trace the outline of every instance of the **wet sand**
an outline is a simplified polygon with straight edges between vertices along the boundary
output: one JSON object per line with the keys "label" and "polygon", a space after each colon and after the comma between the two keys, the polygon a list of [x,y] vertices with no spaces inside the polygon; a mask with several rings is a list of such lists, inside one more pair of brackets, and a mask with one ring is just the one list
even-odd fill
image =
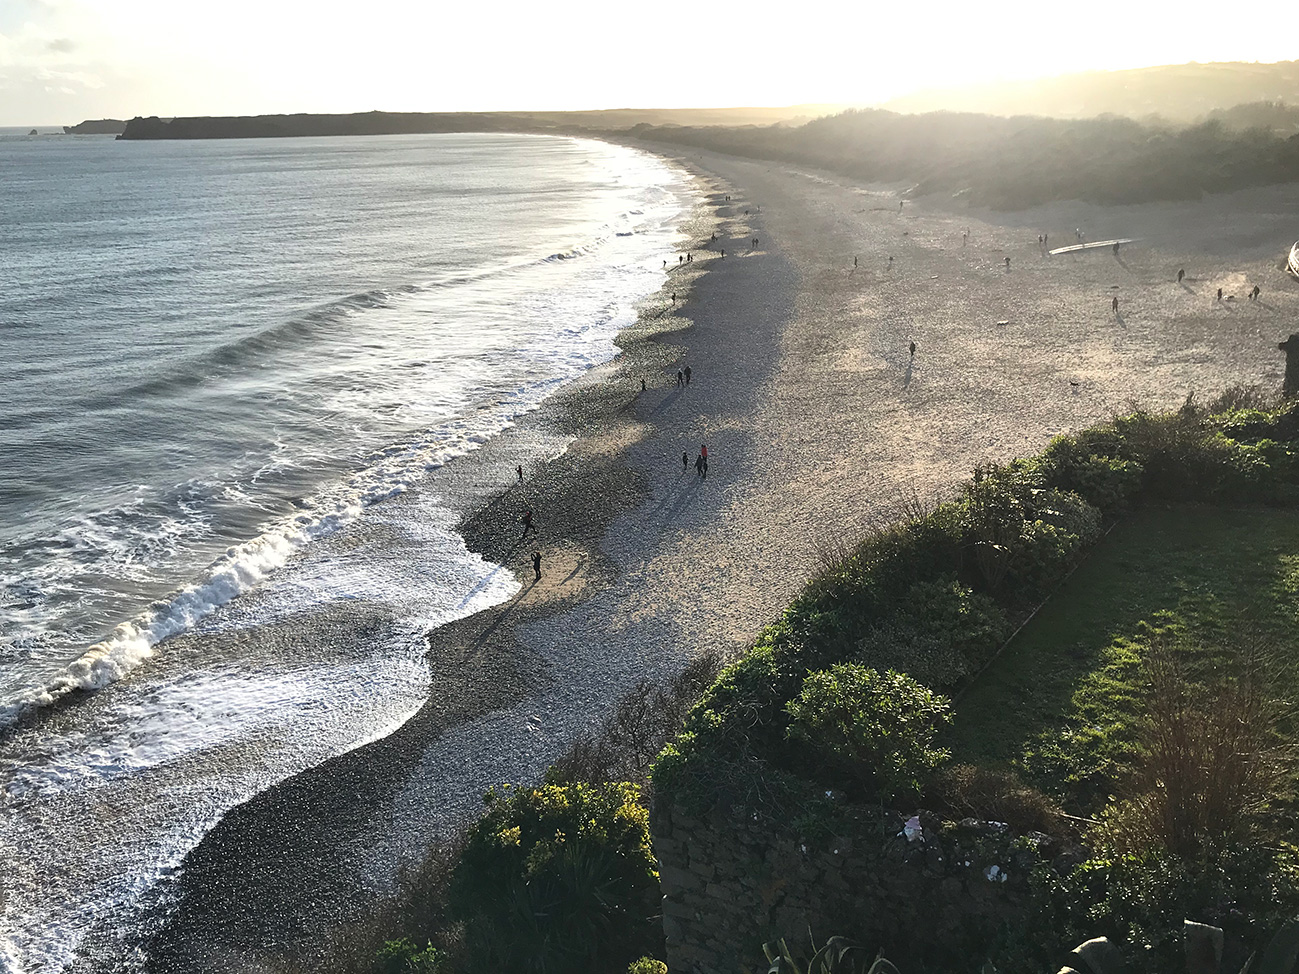
{"label": "wet sand", "polygon": [[[1298,231],[1283,215],[1299,212],[1299,186],[1249,191],[1196,203],[1102,208],[1068,203],[1010,215],[952,209],[948,199],[899,203],[900,187],[868,186],[766,162],[676,151],[710,196],[690,229],[696,241],[719,236],[645,305],[640,324],[623,335],[621,356],[567,389],[529,419],[457,465],[469,545],[514,570],[524,586],[514,600],[430,634],[431,693],[428,704],[398,732],[285,782],[232,812],[186,861],[180,907],[150,945],[154,971],[257,970],[265,952],[298,949],[334,922],[360,915],[426,847],[473,818],[491,783],[535,780],[577,734],[595,724],[637,679],[667,677],[706,647],[740,653],[818,568],[823,552],[854,541],[910,497],[942,495],[979,463],[1037,451],[1056,433],[1104,419],[1130,401],[1159,409],[1239,383],[1279,386],[1284,365],[1276,345],[1299,321],[1299,290],[1278,265]],[[1089,238],[1140,237],[1120,250],[1048,258],[1036,243],[1044,231],[1052,247],[1073,242],[1075,226]],[[573,438],[566,450],[516,482],[514,459],[526,438]],[[682,471],[683,450],[692,461],[702,442],[709,447],[709,478]],[[516,544],[522,507],[535,510],[540,537]],[[532,584],[531,551],[543,553],[543,580]],[[691,387],[677,388],[676,369],[689,363]],[[1260,302],[1244,299],[1254,282],[1263,288]]]}

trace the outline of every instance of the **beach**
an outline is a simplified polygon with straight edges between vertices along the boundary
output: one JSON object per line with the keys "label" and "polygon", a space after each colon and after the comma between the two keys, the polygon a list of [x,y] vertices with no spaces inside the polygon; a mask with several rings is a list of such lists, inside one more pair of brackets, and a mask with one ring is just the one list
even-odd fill
{"label": "beach", "polygon": [[[959,209],[949,200],[907,199],[901,186],[872,186],[767,162],[664,150],[694,174],[707,198],[689,224],[692,261],[676,265],[620,341],[622,355],[571,384],[519,424],[431,476],[429,486],[462,513],[461,529],[471,549],[515,572],[523,587],[513,599],[429,634],[429,702],[397,732],[290,779],[232,811],[186,860],[176,909],[158,908],[148,945],[153,971],[257,970],[266,954],[301,951],[336,923],[361,916],[427,848],[473,819],[491,784],[535,781],[579,733],[592,728],[639,679],[666,679],[704,650],[739,655],[832,554],[913,503],[946,496],[978,464],[1037,452],[1056,434],[1103,420],[1130,404],[1164,410],[1237,384],[1279,387],[1285,360],[1276,347],[1299,319],[1299,289],[1279,267],[1298,230],[1278,214],[1299,212],[1296,185],[1254,190],[1194,202],[1108,208],[1066,203],[1008,215]],[[1120,249],[1049,257],[1043,247],[1074,243],[1076,228],[1088,239],[1137,238]],[[525,444],[551,457],[517,477],[514,465]],[[708,444],[708,479],[681,465]],[[520,515],[533,509],[539,533],[519,542]],[[533,584],[532,551],[542,553],[543,577]],[[676,370],[689,364],[692,383],[680,388]]]}

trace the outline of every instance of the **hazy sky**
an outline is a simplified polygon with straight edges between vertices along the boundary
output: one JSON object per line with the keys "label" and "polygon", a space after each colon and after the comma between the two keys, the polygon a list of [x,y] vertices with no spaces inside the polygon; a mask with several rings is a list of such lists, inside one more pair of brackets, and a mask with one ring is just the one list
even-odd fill
{"label": "hazy sky", "polygon": [[103,116],[245,114],[302,111],[553,109],[867,103],[933,85],[1192,61],[1281,60],[1299,57],[1299,40],[1276,19],[1284,4],[1243,0],[1198,11],[1198,4],[1118,0],[1054,3],[1044,0],[930,0],[910,3],[738,0],[528,0],[366,0],[343,5],[311,0],[0,0],[0,125],[63,124]]}

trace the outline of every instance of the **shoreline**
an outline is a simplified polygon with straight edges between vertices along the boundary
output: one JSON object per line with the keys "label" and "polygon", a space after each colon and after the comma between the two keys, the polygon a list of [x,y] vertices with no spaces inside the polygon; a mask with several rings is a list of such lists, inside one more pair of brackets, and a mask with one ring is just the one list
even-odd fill
{"label": "shoreline", "polygon": [[[463,493],[447,501],[459,514],[456,529],[472,552],[514,574],[522,588],[512,599],[426,633],[431,678],[429,696],[418,712],[392,733],[302,772],[234,807],[185,859],[176,904],[150,919],[148,971],[206,970],[215,956],[238,965],[282,949],[295,949],[356,916],[339,905],[359,888],[381,895],[392,890],[401,870],[418,865],[428,846],[472,821],[484,788],[476,788],[463,814],[449,816],[440,835],[395,844],[377,835],[375,810],[395,802],[427,744],[446,731],[523,702],[547,682],[548,662],[515,640],[516,629],[558,614],[617,577],[618,568],[601,549],[601,539],[614,520],[643,502],[648,492],[643,478],[627,461],[627,449],[644,431],[637,410],[675,390],[676,365],[687,353],[680,341],[692,328],[688,292],[707,271],[702,260],[671,271],[664,287],[639,302],[637,321],[617,334],[615,357],[577,378],[479,449],[454,460],[454,480]],[[701,184],[701,201],[681,225],[688,239],[706,239],[720,221]],[[525,481],[516,482],[514,468],[522,450],[539,442],[560,452],[525,466]],[[522,506],[532,506],[540,532],[522,546],[515,543]],[[534,584],[530,556],[535,545],[543,550],[543,581]],[[387,848],[362,851],[346,877],[349,855],[376,838]],[[321,916],[321,895],[336,901]],[[559,741],[546,763],[565,749]]]}
{"label": "shoreline", "polygon": [[[944,209],[928,199],[899,206],[894,187],[870,187],[773,163],[641,145],[672,158],[703,180],[728,258],[696,261],[686,306],[670,320],[643,317],[617,339],[624,352],[577,381],[461,467],[482,489],[459,527],[469,546],[521,575],[524,587],[513,600],[433,632],[428,649],[433,681],[427,704],[397,732],[296,776],[232,811],[186,860],[181,907],[151,944],[155,971],[205,970],[217,960],[245,970],[275,951],[301,950],[334,922],[358,914],[428,844],[471,817],[486,784],[535,778],[575,734],[594,725],[636,679],[670,674],[703,647],[740,652],[785,606],[830,549],[893,517],[908,497],[938,495],[979,463],[1040,450],[1052,434],[1100,420],[1132,398],[1159,409],[1236,382],[1278,383],[1283,365],[1273,338],[1299,313],[1299,294],[1281,290],[1262,236],[1241,233],[1224,256],[1213,217],[1258,200],[1261,215],[1299,199],[1296,185],[1192,204],[1107,208],[1068,205],[1011,215]],[[543,585],[531,588],[530,549],[510,544],[519,525],[510,446],[530,429],[575,439],[524,485],[543,535]],[[1034,245],[1033,221],[1055,235],[1082,223],[1095,238],[1111,222],[1178,245],[1065,260],[1043,257]],[[1214,303],[1211,290],[1262,279],[1265,299],[1256,305]],[[713,466],[706,483],[681,473],[680,452],[694,450],[707,441]],[[696,372],[689,391],[675,388],[675,364],[686,353]],[[1168,281],[1181,263],[1193,274],[1184,290]],[[1114,294],[1123,297],[1123,314],[1109,314]],[[640,395],[638,369],[652,381]]]}

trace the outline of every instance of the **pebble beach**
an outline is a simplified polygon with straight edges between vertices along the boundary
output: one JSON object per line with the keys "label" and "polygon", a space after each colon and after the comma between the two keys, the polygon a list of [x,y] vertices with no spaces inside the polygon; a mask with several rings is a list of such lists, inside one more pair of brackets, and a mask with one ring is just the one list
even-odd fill
{"label": "pebble beach", "polygon": [[[290,779],[231,812],[186,860],[178,906],[159,911],[148,950],[155,971],[259,970],[266,954],[300,949],[336,924],[357,918],[434,845],[476,817],[484,789],[503,782],[530,782],[641,679],[667,679],[704,650],[739,655],[828,557],[914,502],[946,496],[979,464],[1037,452],[1055,435],[1107,419],[1132,405],[1163,410],[1240,385],[1279,388],[1285,361],[1277,346],[1299,323],[1299,284],[1285,275],[1283,260],[1299,231],[1299,184],[1257,189],[1197,201],[1117,207],[1064,203],[1013,213],[991,213],[776,163],[663,150],[692,173],[705,200],[688,224],[691,262],[670,253],[668,284],[641,306],[639,322],[621,335],[619,357],[569,385],[521,423],[447,468],[432,486],[454,502],[468,546],[515,574],[523,587],[513,599],[428,634],[431,689],[425,707],[395,733]],[[1046,247],[1073,243],[1078,230],[1088,239],[1133,238],[1121,248],[1048,256]],[[551,458],[514,472],[523,443]],[[708,478],[682,465],[708,445]],[[533,509],[538,532],[519,542],[520,515]],[[542,579],[534,581],[532,552],[542,553]],[[677,370],[691,366],[691,385],[678,387]]]}

